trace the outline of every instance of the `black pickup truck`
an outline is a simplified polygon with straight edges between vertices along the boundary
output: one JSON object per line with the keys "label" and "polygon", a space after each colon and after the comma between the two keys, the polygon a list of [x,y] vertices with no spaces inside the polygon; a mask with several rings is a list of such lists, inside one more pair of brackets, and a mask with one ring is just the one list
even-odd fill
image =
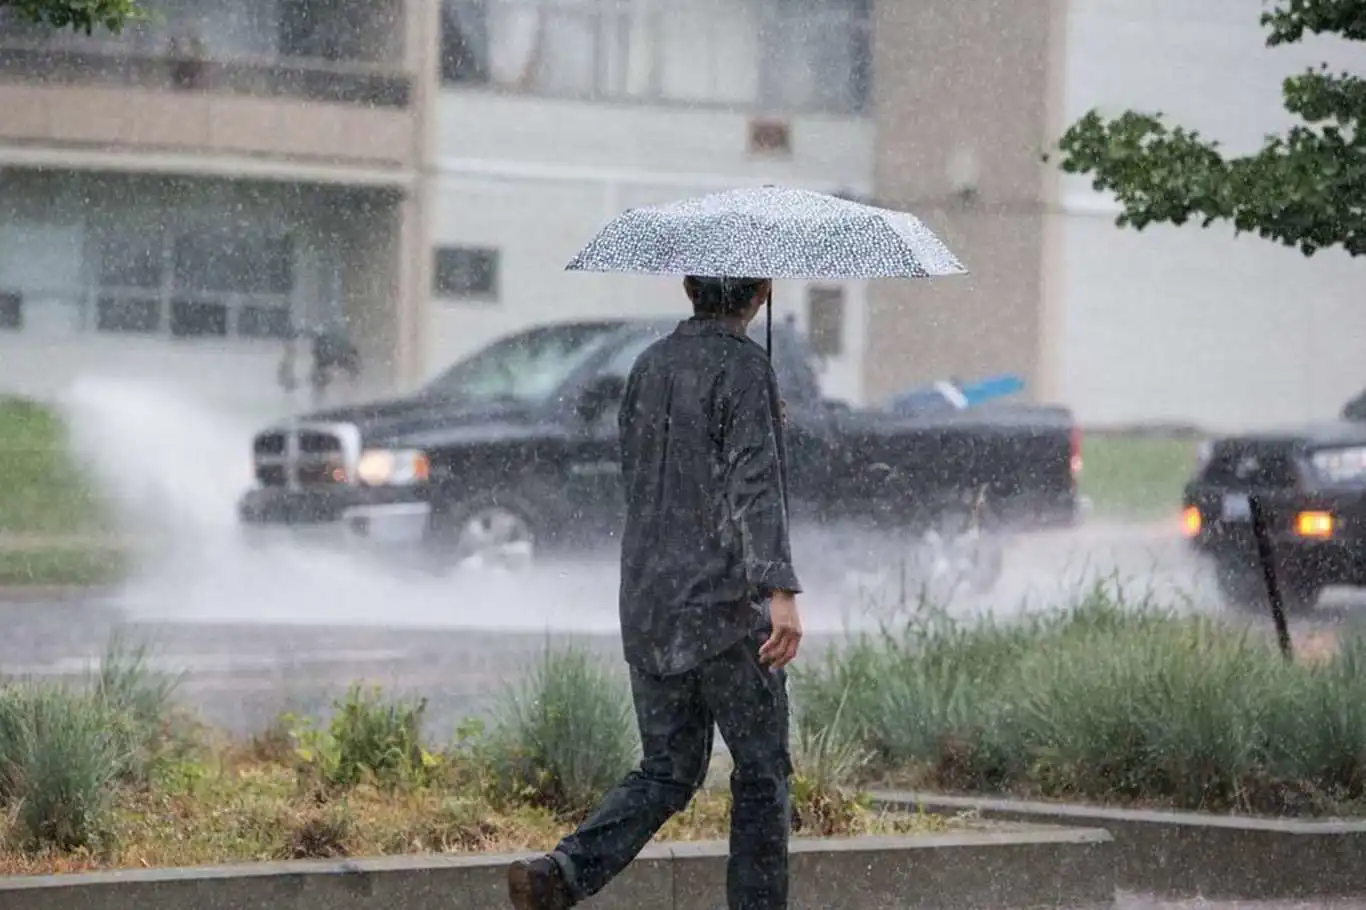
{"label": "black pickup truck", "polygon": [[[519,561],[548,551],[575,552],[611,544],[621,520],[616,412],[628,372],[643,349],[674,327],[675,321],[620,319],[539,325],[498,340],[455,364],[410,396],[311,413],[262,431],[252,440],[256,484],[239,499],[239,519],[245,526],[322,526],[373,544],[388,542],[442,564]],[[974,559],[967,573],[978,588],[994,583],[1000,560],[969,545],[993,527],[1071,524],[1077,513],[1078,434],[1066,409],[964,411],[916,418],[823,400],[804,338],[788,326],[774,326],[773,360],[786,406],[794,531],[805,525],[865,528],[882,540],[908,533],[940,541],[939,559]]]}
{"label": "black pickup truck", "polygon": [[1193,550],[1211,560],[1221,594],[1231,607],[1263,610],[1268,596],[1252,533],[1249,495],[1256,495],[1262,504],[1285,608],[1293,613],[1311,610],[1326,586],[1366,586],[1366,396],[1365,392],[1344,406],[1340,421],[1285,430],[1221,437],[1203,445],[1195,472],[1183,491],[1183,528]]}

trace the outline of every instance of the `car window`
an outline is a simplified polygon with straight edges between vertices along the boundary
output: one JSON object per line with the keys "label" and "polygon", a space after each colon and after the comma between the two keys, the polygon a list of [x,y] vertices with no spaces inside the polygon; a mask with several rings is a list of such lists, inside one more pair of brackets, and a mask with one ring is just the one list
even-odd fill
{"label": "car window", "polygon": [[623,380],[627,379],[636,361],[642,353],[660,337],[653,334],[645,334],[633,339],[626,344],[603,365],[601,377],[617,377]]}
{"label": "car window", "polygon": [[425,387],[426,394],[477,401],[516,400],[531,403],[542,401],[560,389],[573,373],[601,351],[620,326],[611,324],[546,326],[500,339],[447,369]]}

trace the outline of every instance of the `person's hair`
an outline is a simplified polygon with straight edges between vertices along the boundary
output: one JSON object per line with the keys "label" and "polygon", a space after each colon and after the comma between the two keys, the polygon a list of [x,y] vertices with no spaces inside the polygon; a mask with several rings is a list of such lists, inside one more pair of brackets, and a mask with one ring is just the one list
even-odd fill
{"label": "person's hair", "polygon": [[747,309],[766,279],[758,278],[686,276],[685,289],[693,304],[695,313],[699,315],[723,317],[740,315]]}

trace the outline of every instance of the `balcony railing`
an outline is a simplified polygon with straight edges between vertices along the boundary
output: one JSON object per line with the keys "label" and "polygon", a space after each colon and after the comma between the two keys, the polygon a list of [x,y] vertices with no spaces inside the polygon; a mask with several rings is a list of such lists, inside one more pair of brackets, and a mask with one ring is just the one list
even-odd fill
{"label": "balcony railing", "polygon": [[388,107],[407,107],[413,94],[413,77],[385,65],[346,61],[290,58],[247,58],[217,59],[137,51],[111,43],[78,48],[64,48],[12,38],[0,38],[0,81],[50,85],[92,85],[133,87],[157,90],[202,91]]}
{"label": "balcony railing", "polygon": [[56,85],[108,85],[167,90],[202,91],[388,107],[406,107],[413,93],[413,76],[405,70],[403,44],[405,3],[392,0],[237,0],[225,6],[212,0],[147,0],[149,19],[132,24],[117,36],[38,28],[0,4],[0,81]]}

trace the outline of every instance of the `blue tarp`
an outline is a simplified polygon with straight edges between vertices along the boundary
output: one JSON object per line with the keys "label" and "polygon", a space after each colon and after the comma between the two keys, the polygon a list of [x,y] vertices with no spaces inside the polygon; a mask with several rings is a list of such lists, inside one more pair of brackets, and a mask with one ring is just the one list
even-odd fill
{"label": "blue tarp", "polygon": [[889,404],[890,410],[903,414],[916,414],[968,409],[1022,391],[1026,383],[1016,374],[1001,374],[970,382],[964,382],[950,379],[938,381],[930,385],[911,390],[894,397]]}

